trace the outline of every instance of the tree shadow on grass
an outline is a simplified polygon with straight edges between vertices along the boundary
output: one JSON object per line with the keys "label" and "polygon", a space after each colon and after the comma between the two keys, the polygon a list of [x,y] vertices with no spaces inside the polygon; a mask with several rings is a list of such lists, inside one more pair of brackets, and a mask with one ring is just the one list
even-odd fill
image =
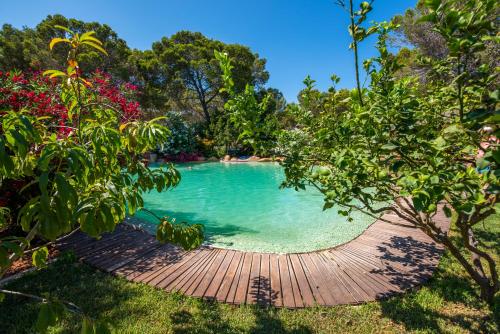
{"label": "tree shadow on grass", "polygon": [[275,308],[269,307],[256,306],[252,306],[253,312],[256,318],[255,323],[249,333],[254,334],[276,333],[277,334],[308,334],[313,333],[311,329],[304,325],[299,325],[295,328],[287,329],[284,325],[278,314],[279,310]]}
{"label": "tree shadow on grass", "polygon": [[[477,312],[472,313],[461,310],[458,305],[456,309],[450,310],[450,314],[443,313],[443,310],[446,306],[438,308],[431,305],[426,305],[428,296],[418,296],[419,292],[411,292],[404,296],[394,297],[380,302],[383,315],[389,318],[396,323],[403,325],[407,331],[429,331],[438,333],[445,332],[446,327],[451,325],[458,328],[462,331],[472,333],[492,333],[499,330],[498,319],[494,319],[489,315],[484,313],[484,310],[476,309]],[[439,294],[444,291],[439,291],[439,287],[431,287]],[[496,304],[500,303],[497,297]],[[457,299],[453,295],[451,299]],[[444,296],[445,301],[447,296]]]}
{"label": "tree shadow on grass", "polygon": [[448,253],[444,253],[441,259],[441,264],[435,271],[433,276],[424,284],[422,289],[384,300],[380,302],[383,315],[400,324],[410,331],[429,331],[438,333],[443,332],[451,325],[456,327],[465,332],[474,333],[483,333],[498,332],[500,328],[499,316],[495,316],[500,308],[500,294],[492,306],[487,306],[479,300],[478,294],[470,280],[458,274],[453,268],[454,261]]}
{"label": "tree shadow on grass", "polygon": [[220,316],[223,312],[217,302],[210,302],[199,300],[195,300],[191,309],[181,309],[170,314],[170,319],[173,325],[173,333],[180,334],[201,333],[199,334],[220,333],[238,333],[237,329],[233,327]]}
{"label": "tree shadow on grass", "polygon": [[292,328],[287,328],[280,317],[278,308],[268,307],[275,294],[270,288],[270,283],[267,278],[260,276],[254,278],[249,287],[249,296],[252,296],[257,301],[258,305],[248,305],[234,306],[224,305],[215,301],[208,301],[197,299],[193,300],[194,310],[189,311],[185,309],[173,313],[170,317],[174,326],[173,330],[175,334],[202,333],[241,333],[243,329],[234,327],[229,324],[220,317],[229,308],[241,308],[249,312],[244,312],[253,316],[251,327],[244,330],[245,333],[256,334],[309,334],[313,331],[304,325],[299,325]]}
{"label": "tree shadow on grass", "polygon": [[277,299],[278,292],[272,289],[270,281],[267,277],[261,276],[252,278],[249,288],[249,295],[256,301],[257,305],[250,306],[255,317],[255,324],[248,333],[254,334],[269,333],[298,334],[307,334],[312,333],[311,329],[303,325],[300,325],[295,328],[290,329],[286,329],[282,321],[279,316],[279,309],[268,306]]}

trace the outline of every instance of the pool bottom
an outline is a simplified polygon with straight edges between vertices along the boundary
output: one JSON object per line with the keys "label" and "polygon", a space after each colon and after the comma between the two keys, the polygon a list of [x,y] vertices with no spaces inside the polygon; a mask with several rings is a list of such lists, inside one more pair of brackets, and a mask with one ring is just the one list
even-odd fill
{"label": "pool bottom", "polygon": [[[274,244],[253,238],[249,238],[244,235],[234,235],[230,237],[222,235],[218,235],[205,231],[205,237],[204,246],[238,251],[281,254],[298,253],[306,253],[333,248],[351,241],[355,239],[365,231],[370,226],[377,220],[373,219],[368,225],[364,219],[360,225],[353,222],[349,223],[356,227],[356,233],[353,237],[353,230],[346,231],[342,234],[336,229],[330,233],[326,233],[323,238],[311,244],[309,238],[307,243],[300,240],[291,240],[289,244],[279,243]],[[156,234],[157,225],[145,219],[135,216],[126,218],[126,222],[142,229],[152,235]]]}
{"label": "pool bottom", "polygon": [[[176,188],[161,192],[153,191],[144,194],[144,207],[159,217],[168,217],[177,221],[204,225],[207,244],[216,247],[246,251],[254,251],[272,253],[297,253],[329,248],[352,240],[364,231],[375,219],[357,212],[352,213],[353,222],[349,222],[348,218],[339,213],[339,208],[335,207],[323,211],[324,196],[312,186],[300,191],[288,188],[279,188],[285,178],[283,167],[273,163],[241,163],[237,164],[207,163],[205,164],[185,164],[176,166],[182,177],[181,182]],[[158,221],[146,212],[139,212],[135,217],[145,221],[141,225],[147,230],[154,233]]]}

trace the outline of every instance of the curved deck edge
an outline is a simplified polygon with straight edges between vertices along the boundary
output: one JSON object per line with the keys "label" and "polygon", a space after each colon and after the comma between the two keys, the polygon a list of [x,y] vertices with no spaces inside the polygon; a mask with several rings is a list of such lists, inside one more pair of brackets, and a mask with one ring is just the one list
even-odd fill
{"label": "curved deck edge", "polygon": [[[187,252],[170,244],[163,245],[147,232],[126,224],[120,224],[114,232],[106,234],[98,241],[82,233],[77,233],[59,242],[57,246],[60,250],[72,249],[81,260],[99,269],[135,282],[140,282],[169,291],[178,291],[186,295],[233,304],[259,304],[265,306],[300,308],[318,305],[325,306],[362,303],[386,298],[414,288],[422,284],[430,278],[438,264],[443,248],[418,229],[377,220],[355,239],[329,249],[303,253],[280,254],[249,252],[203,246],[196,250]],[[434,218],[437,225],[445,231],[449,229],[449,221],[440,210]],[[398,222],[398,216],[384,214],[383,219]]]}

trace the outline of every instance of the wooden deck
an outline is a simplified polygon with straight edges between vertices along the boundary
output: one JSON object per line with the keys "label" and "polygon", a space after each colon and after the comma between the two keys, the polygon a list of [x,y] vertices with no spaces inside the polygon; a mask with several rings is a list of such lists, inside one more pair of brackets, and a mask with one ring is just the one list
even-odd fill
{"label": "wooden deck", "polygon": [[[114,233],[107,234],[97,241],[80,232],[60,242],[58,246],[61,250],[73,249],[78,257],[93,266],[135,282],[142,282],[169,291],[179,291],[187,295],[234,304],[257,304],[291,308],[298,308],[316,305],[356,304],[383,298],[405,291],[421,284],[431,276],[439,261],[442,249],[418,229],[390,224],[378,220],[357,238],[345,244],[331,249],[307,253],[282,254],[255,253],[207,247],[188,252],[169,244],[161,245],[150,235],[129,225],[120,224]],[[438,214],[435,221],[444,229],[448,228],[448,221],[442,214]],[[385,215],[384,218],[398,219],[394,216]]]}

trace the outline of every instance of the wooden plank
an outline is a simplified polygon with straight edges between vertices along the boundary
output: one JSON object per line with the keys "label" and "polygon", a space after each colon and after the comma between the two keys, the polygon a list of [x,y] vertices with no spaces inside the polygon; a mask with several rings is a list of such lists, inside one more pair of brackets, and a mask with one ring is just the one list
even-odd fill
{"label": "wooden plank", "polygon": [[136,242],[137,236],[133,234],[129,234],[125,236],[124,235],[122,240],[118,239],[111,242],[104,242],[96,245],[93,249],[86,252],[86,254],[81,256],[82,260],[99,268],[102,269],[98,264],[103,260],[107,260],[115,255],[119,254],[130,247],[134,247]]}
{"label": "wooden plank", "polygon": [[278,262],[281,280],[282,293],[283,299],[283,306],[289,308],[296,308],[295,302],[294,293],[292,286],[289,268],[288,267],[288,262],[285,254],[278,257]]}
{"label": "wooden plank", "polygon": [[230,249],[226,255],[216,274],[214,276],[210,284],[202,297],[213,300],[216,299],[217,293],[222,286],[224,279],[236,252]]}
{"label": "wooden plank", "polygon": [[[141,280],[141,281],[150,285],[155,286],[163,280],[167,276],[172,272],[181,267],[194,258],[198,258],[206,254],[206,250],[200,249],[195,251],[189,252],[183,255],[180,260],[174,262],[170,265],[165,267],[161,267],[157,270]],[[137,280],[141,277],[137,277],[133,280]]]}
{"label": "wooden plank", "polygon": [[96,266],[104,270],[109,272],[124,262],[131,261],[137,256],[141,254],[146,251],[147,252],[159,247],[160,245],[157,241],[150,236],[146,237],[141,237],[137,239],[134,239],[132,243],[122,248],[117,249],[110,253],[108,256],[94,262]]}
{"label": "wooden plank", "polygon": [[216,294],[215,298],[219,301],[225,301],[228,297],[229,292],[234,281],[236,281],[235,286],[237,286],[238,279],[237,274],[238,270],[240,267],[240,263],[242,259],[244,254],[243,252],[236,251],[233,257],[226,273]]}
{"label": "wooden plank", "polygon": [[249,282],[249,286],[247,291],[246,302],[250,304],[254,304],[257,303],[259,294],[260,280],[261,254],[257,253],[252,253],[252,264],[250,274]]}
{"label": "wooden plank", "polygon": [[124,277],[129,280],[137,276],[146,272],[152,271],[152,269],[160,263],[163,265],[167,265],[170,263],[164,259],[168,258],[165,255],[176,251],[172,245],[160,245],[158,248],[149,253],[145,254],[122,266],[113,271],[113,273]]}
{"label": "wooden plank", "polygon": [[[58,249],[73,249],[81,259],[99,268],[123,276],[128,280],[140,281],[169,290],[175,289],[190,295],[238,304],[251,303],[292,308],[315,305],[331,305],[362,302],[387,296],[401,291],[420,283],[429,277],[437,265],[442,249],[421,231],[408,227],[377,221],[358,237],[350,242],[333,249],[311,253],[282,255],[244,252],[203,247],[195,251],[185,252],[173,245],[160,245],[153,236],[126,225],[118,225],[114,233],[107,233],[99,240],[95,240],[80,232],[57,242]],[[441,213],[434,218],[447,231],[449,222]],[[390,220],[396,217],[387,216]]]}
{"label": "wooden plank", "polygon": [[315,302],[320,305],[327,305],[322,296],[322,294],[319,287],[322,283],[320,281],[316,281],[315,276],[311,271],[313,269],[311,269],[307,266],[305,262],[308,262],[310,266],[314,267],[314,266],[310,260],[305,258],[308,254],[297,254],[297,256],[300,262],[303,269],[308,282],[311,288],[311,291],[313,295]]}
{"label": "wooden plank", "polygon": [[295,272],[290,259],[290,255],[287,255],[286,258],[287,259],[290,276],[293,292],[295,307],[300,308],[304,307],[304,305],[301,293]]}
{"label": "wooden plank", "polygon": [[239,259],[238,266],[234,275],[234,278],[228,291],[225,301],[228,303],[234,304],[236,302],[234,302],[239,283],[241,276],[241,271],[242,271],[245,260],[245,254],[247,253],[241,252],[240,261]]}
{"label": "wooden plank", "polygon": [[152,253],[156,250],[160,249],[162,246],[161,244],[156,242],[157,243],[152,243],[141,248],[136,249],[134,253],[130,254],[127,257],[106,266],[106,272],[114,272],[132,262],[136,263],[137,259],[138,260],[144,259],[147,255]]}
{"label": "wooden plank", "polygon": [[293,268],[294,273],[297,280],[299,290],[302,297],[303,304],[306,306],[311,306],[315,304],[315,300],[309,283],[299,258],[297,254],[290,254],[289,256],[290,262]]}
{"label": "wooden plank", "polygon": [[125,278],[137,282],[148,282],[170,266],[174,264],[182,261],[187,257],[193,256],[196,252],[186,252],[175,247],[168,245],[164,248],[166,250],[163,252],[160,250],[153,258],[149,259],[151,266],[149,266],[142,264],[140,268],[138,265],[137,271],[130,274]]}
{"label": "wooden plank", "polygon": [[401,290],[397,285],[392,283],[385,277],[376,272],[379,268],[375,269],[370,263],[358,258],[349,252],[337,250],[338,252],[342,252],[345,256],[349,258],[352,266],[356,268],[360,271],[362,271],[363,276],[368,276],[378,285],[380,289],[385,295],[395,293],[401,291]]}
{"label": "wooden plank", "polygon": [[168,291],[173,290],[184,292],[191,286],[192,282],[198,278],[203,273],[203,269],[207,263],[209,263],[212,258],[217,255],[217,252],[213,252],[210,250],[206,250],[208,256],[200,257],[196,261],[196,263],[194,259],[193,261],[186,270],[176,277],[173,275],[170,281],[165,283],[162,287]]}
{"label": "wooden plank", "polygon": [[271,299],[271,287],[270,264],[270,255],[265,253],[261,255],[260,278],[259,284],[259,288],[257,302],[260,305],[266,305],[264,306],[270,305]]}
{"label": "wooden plank", "polygon": [[245,253],[240,275],[237,288],[234,297],[233,303],[238,304],[242,304],[246,302],[246,298],[249,284],[251,267],[252,263],[252,253]]}
{"label": "wooden plank", "polygon": [[110,248],[123,243],[123,239],[130,240],[132,237],[128,234],[121,235],[114,235],[110,237],[105,239],[103,238],[99,240],[94,240],[83,246],[79,248],[74,248],[73,250],[76,255],[82,259],[90,258],[95,254],[100,254],[100,251],[105,249]]}
{"label": "wooden plank", "polygon": [[315,262],[319,267],[324,266],[330,270],[322,269],[326,272],[325,276],[328,278],[324,284],[325,286],[329,290],[336,301],[336,304],[355,304],[360,302],[357,294],[353,292],[351,287],[348,283],[342,270],[338,265],[338,264],[331,260],[325,261],[323,257],[318,255],[315,259]]}
{"label": "wooden plank", "polygon": [[200,261],[204,261],[206,257],[211,257],[215,255],[210,249],[205,249],[200,252],[194,256],[187,260],[181,263],[176,264],[172,266],[167,270],[152,281],[148,284],[163,288],[168,289],[170,284],[179,277],[186,272],[196,267],[196,264],[200,262]]}
{"label": "wooden plank", "polygon": [[105,234],[98,240],[91,237],[87,237],[88,239],[84,242],[73,245],[75,246],[71,249],[78,255],[83,254],[87,255],[97,248],[102,247],[106,247],[106,245],[115,242],[122,242],[123,238],[128,236],[131,234],[126,231],[120,231],[116,233],[109,233]]}
{"label": "wooden plank", "polygon": [[[359,303],[363,301],[365,297],[370,297],[359,289],[356,283],[352,281],[352,280],[339,264],[339,263],[335,261],[333,257],[329,259],[325,259],[323,256],[319,255],[315,258],[319,267],[322,263],[326,266],[333,266],[334,262],[336,266],[334,273],[338,279],[340,281],[350,294],[356,301],[350,303]],[[342,285],[338,286],[342,287]]]}
{"label": "wooden plank", "polygon": [[189,286],[182,290],[188,295],[193,295],[194,291],[197,289],[201,282],[202,282],[215,261],[218,261],[220,255],[222,251],[226,251],[225,250],[219,249],[214,249],[216,250],[212,250],[213,254],[213,256],[202,266],[198,269],[198,272],[194,278],[190,281]]}
{"label": "wooden plank", "polygon": [[271,304],[277,307],[281,307],[283,306],[281,286],[281,281],[278,260],[278,255],[274,254],[270,254],[270,269],[271,285],[270,300]]}
{"label": "wooden plank", "polygon": [[[380,287],[378,287],[368,275],[364,274],[355,267],[341,252],[336,252],[335,254],[329,253],[328,259],[335,261],[350,280],[349,281],[353,287],[360,295],[364,297],[363,301],[368,300],[373,300],[381,292]],[[325,253],[321,253],[322,256],[326,256]]]}
{"label": "wooden plank", "polygon": [[[193,292],[191,295],[197,297],[201,297],[205,295],[205,293],[212,282],[218,271],[229,251],[223,248],[218,254],[211,265],[211,266],[204,270],[205,273],[197,288]],[[217,283],[220,284],[220,282]]]}
{"label": "wooden plank", "polygon": [[60,251],[64,251],[72,249],[78,245],[80,245],[90,241],[92,238],[85,234],[80,231],[77,231],[72,234],[67,236],[62,237],[62,239],[56,241],[55,245],[59,250]]}

